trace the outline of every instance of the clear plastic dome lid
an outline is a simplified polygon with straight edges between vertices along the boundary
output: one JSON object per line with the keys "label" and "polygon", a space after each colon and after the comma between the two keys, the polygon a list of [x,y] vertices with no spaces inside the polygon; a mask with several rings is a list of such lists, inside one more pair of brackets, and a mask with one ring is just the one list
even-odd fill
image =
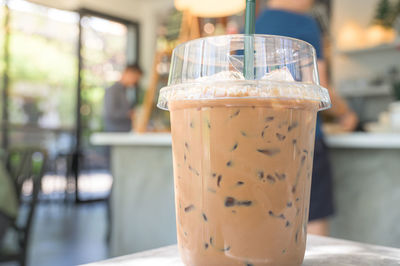
{"label": "clear plastic dome lid", "polygon": [[[318,101],[320,110],[330,108],[329,92],[319,85],[318,73],[315,53],[315,49],[309,43],[292,38],[269,35],[224,35],[222,36],[210,37],[193,40],[182,44],[176,47],[173,52],[169,77],[168,86],[161,89],[158,101],[158,107],[167,110],[169,101],[174,100],[190,100],[213,99],[233,97],[253,97],[276,98],[307,100]],[[254,49],[253,59],[254,63],[254,79],[245,79],[243,75],[244,67],[244,46],[246,41],[251,41]]]}

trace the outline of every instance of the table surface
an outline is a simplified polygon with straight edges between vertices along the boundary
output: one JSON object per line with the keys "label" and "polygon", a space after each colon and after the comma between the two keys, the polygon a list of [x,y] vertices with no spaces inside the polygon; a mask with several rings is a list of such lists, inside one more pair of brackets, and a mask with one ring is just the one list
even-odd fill
{"label": "table surface", "polygon": [[[367,266],[384,266],[400,265],[400,249],[391,248],[371,245],[339,239],[309,235],[307,241],[307,248],[303,266],[318,266],[322,265],[327,266],[356,266],[360,265]],[[160,248],[111,259],[90,264],[87,264],[93,266],[97,265],[101,266],[108,265],[124,265],[147,266],[153,265],[174,266],[183,266],[179,256],[178,250],[176,245],[174,245]]]}

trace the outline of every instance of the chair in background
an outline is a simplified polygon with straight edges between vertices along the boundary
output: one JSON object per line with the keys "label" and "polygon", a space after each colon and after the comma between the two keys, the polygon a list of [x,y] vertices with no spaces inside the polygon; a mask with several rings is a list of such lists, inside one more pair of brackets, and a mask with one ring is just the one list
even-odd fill
{"label": "chair in background", "polygon": [[[47,153],[45,150],[38,148],[11,148],[7,155],[6,165],[10,175],[13,179],[19,201],[19,213],[16,220],[9,230],[13,231],[16,236],[16,241],[10,246],[6,244],[0,252],[0,262],[17,262],[22,266],[26,265],[27,252],[29,241],[31,228],[36,206],[38,201],[38,195],[41,189],[41,180],[44,173],[47,157]],[[30,190],[29,194],[24,190]]]}

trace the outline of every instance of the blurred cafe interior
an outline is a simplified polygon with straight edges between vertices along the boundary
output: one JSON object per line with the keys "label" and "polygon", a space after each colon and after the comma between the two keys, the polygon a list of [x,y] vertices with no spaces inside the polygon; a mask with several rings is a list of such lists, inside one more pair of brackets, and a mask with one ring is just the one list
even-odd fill
{"label": "blurred cafe interior", "polygon": [[[0,265],[74,265],[94,262],[176,243],[174,191],[169,113],[156,107],[159,89],[167,85],[172,51],[179,44],[192,39],[218,35],[243,33],[245,1],[176,0],[0,0],[0,219],[0,260]],[[326,86],[341,97],[352,116],[338,117],[322,112],[324,140],[332,173],[333,213],[326,218],[325,235],[364,243],[400,248],[400,111],[400,0],[314,0],[305,12],[318,23],[326,71]],[[256,16],[260,17],[277,0],[256,0]],[[122,97],[121,107],[112,103],[116,97]]]}

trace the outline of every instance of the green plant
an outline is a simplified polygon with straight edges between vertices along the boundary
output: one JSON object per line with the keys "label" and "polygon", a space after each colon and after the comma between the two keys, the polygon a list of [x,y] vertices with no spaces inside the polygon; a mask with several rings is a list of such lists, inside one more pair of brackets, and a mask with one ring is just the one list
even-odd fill
{"label": "green plant", "polygon": [[400,14],[400,0],[398,0],[395,4],[388,0],[381,0],[378,4],[376,10],[373,22],[375,24],[381,25],[384,27],[389,28],[393,27],[393,24],[396,19]]}
{"label": "green plant", "polygon": [[399,18],[400,14],[400,0],[397,1],[397,2],[392,9],[393,10],[391,18],[392,24],[394,23],[398,16]]}

